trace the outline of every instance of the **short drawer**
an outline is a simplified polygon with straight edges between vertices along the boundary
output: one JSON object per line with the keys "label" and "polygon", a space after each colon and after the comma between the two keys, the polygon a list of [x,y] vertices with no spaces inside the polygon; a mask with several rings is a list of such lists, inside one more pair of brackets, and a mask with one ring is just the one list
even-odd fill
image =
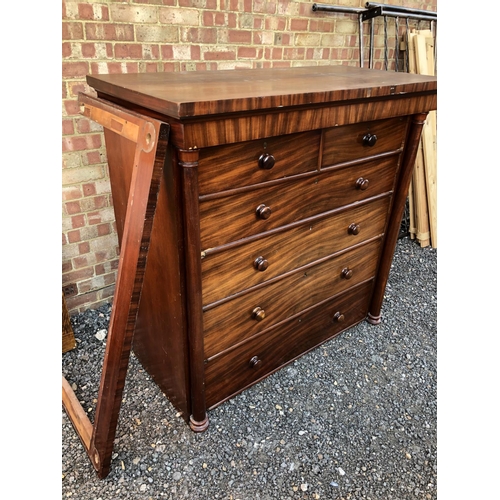
{"label": "short drawer", "polygon": [[393,190],[400,155],[395,155],[384,159],[318,173],[306,178],[291,180],[241,193],[224,196],[200,202],[200,231],[202,248],[213,248],[243,238],[263,232],[352,203],[360,201],[379,194]]}
{"label": "short drawer", "polygon": [[380,238],[366,244],[326,260],[304,271],[292,274],[282,279],[223,303],[204,312],[204,341],[205,357],[209,358],[296,314],[375,276],[381,242]]}
{"label": "short drawer", "polygon": [[342,295],[305,312],[301,315],[271,329],[208,361],[205,366],[205,391],[207,406],[211,408],[270,374],[297,357],[364,319],[367,315],[372,287],[372,281],[350,289]]}
{"label": "short drawer", "polygon": [[198,170],[198,177],[199,193],[203,195],[220,191],[222,186],[225,190],[248,185],[256,184],[301,173],[317,170],[319,166],[318,152],[320,143],[321,131],[317,130],[309,132],[294,134],[201,149]]}
{"label": "short drawer", "polygon": [[382,153],[398,150],[403,147],[407,129],[408,117],[390,119],[330,128],[324,130],[323,143],[323,151],[321,165],[325,167]]}
{"label": "short drawer", "polygon": [[201,263],[202,269],[202,285],[203,305],[207,305],[306,265],[345,249],[384,234],[390,202],[390,195],[364,203],[325,217],[305,222],[285,231],[269,234],[241,245],[212,253],[206,253]]}

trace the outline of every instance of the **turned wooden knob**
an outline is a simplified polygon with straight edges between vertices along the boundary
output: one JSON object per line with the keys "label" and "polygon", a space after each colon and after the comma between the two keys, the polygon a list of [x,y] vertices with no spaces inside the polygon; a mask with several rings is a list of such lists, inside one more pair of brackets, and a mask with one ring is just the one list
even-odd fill
{"label": "turned wooden knob", "polygon": [[254,260],[254,268],[259,271],[265,271],[268,267],[268,261],[264,258],[261,256],[260,256]]}
{"label": "turned wooden knob", "polygon": [[265,312],[262,308],[258,307],[256,307],[252,312],[252,318],[256,320],[257,321],[262,321],[265,317]]}
{"label": "turned wooden knob", "polygon": [[261,362],[261,360],[256,356],[255,356],[251,358],[249,363],[251,367],[257,367]]}
{"label": "turned wooden knob", "polygon": [[332,321],[335,322],[343,322],[345,318],[343,314],[339,312],[336,312],[333,317]]}
{"label": "turned wooden knob", "polygon": [[377,136],[375,134],[367,133],[366,133],[363,138],[363,145],[366,146],[372,147],[376,144],[377,140]]}
{"label": "turned wooden knob", "polygon": [[355,223],[353,223],[349,225],[348,229],[348,233],[352,235],[356,235],[359,234],[360,230],[360,225]]}
{"label": "turned wooden knob", "polygon": [[271,208],[267,206],[264,204],[260,204],[256,209],[256,215],[261,219],[268,219],[270,216],[272,212]]}
{"label": "turned wooden knob", "polygon": [[273,155],[268,153],[264,153],[259,157],[258,164],[260,168],[269,170],[273,168],[275,164],[275,159]]}
{"label": "turned wooden knob", "polygon": [[356,182],[356,188],[362,190],[366,190],[368,187],[369,183],[368,179],[365,179],[361,177]]}
{"label": "turned wooden knob", "polygon": [[349,279],[352,277],[353,273],[353,271],[347,267],[343,269],[341,273],[341,277],[345,279]]}

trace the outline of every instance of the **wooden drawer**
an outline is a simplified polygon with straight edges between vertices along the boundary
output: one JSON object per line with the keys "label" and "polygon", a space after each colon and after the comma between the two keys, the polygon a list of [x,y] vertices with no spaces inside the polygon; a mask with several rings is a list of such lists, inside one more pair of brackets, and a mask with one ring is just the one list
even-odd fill
{"label": "wooden drawer", "polygon": [[321,132],[315,131],[269,138],[201,149],[198,170],[199,194],[203,195],[233,188],[260,183],[318,169],[319,163],[318,155]]}
{"label": "wooden drawer", "polygon": [[382,160],[377,160],[316,174],[306,178],[291,180],[268,186],[262,186],[247,192],[224,196],[200,202],[200,231],[202,248],[212,248],[275,228],[389,191],[393,190],[396,171],[399,163],[399,155],[394,155]]}
{"label": "wooden drawer", "polygon": [[244,244],[213,253],[206,253],[201,263],[202,271],[202,297],[203,305],[207,305],[278,276],[326,257],[334,253],[381,235],[385,230],[386,220],[390,202],[390,196],[385,196],[378,199],[335,212],[327,216],[304,222],[284,231],[268,234]]}
{"label": "wooden drawer", "polygon": [[403,147],[406,134],[408,120],[407,116],[384,120],[359,123],[345,126],[329,128],[324,131],[323,142],[323,152],[321,164],[324,167],[399,149]]}
{"label": "wooden drawer", "polygon": [[204,312],[204,343],[205,357],[209,358],[300,312],[349,288],[374,277],[376,272],[379,251],[382,239],[378,239],[328,259],[304,271],[298,272],[265,286],[256,289]]}
{"label": "wooden drawer", "polygon": [[205,366],[205,394],[208,408],[214,406],[258,381],[292,360],[349,327],[363,320],[367,314],[372,285],[371,281],[350,289],[343,294],[304,312],[304,313],[255,337],[207,362]]}

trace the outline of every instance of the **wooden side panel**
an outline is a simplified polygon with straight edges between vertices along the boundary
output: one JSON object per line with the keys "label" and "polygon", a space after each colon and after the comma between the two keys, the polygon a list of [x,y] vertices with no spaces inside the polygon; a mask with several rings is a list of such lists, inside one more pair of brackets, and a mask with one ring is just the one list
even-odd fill
{"label": "wooden side panel", "polygon": [[121,247],[125,217],[127,208],[128,196],[133,168],[136,143],[112,130],[105,128],[104,133],[107,155],[112,197],[119,243]]}
{"label": "wooden side panel", "polygon": [[183,286],[183,237],[180,231],[182,215],[179,210],[179,171],[172,153],[172,147],[169,151],[165,164],[161,181],[156,214],[153,226],[143,289],[134,338],[133,349],[141,363],[157,384],[188,422],[191,411],[188,388],[189,384],[185,304]]}

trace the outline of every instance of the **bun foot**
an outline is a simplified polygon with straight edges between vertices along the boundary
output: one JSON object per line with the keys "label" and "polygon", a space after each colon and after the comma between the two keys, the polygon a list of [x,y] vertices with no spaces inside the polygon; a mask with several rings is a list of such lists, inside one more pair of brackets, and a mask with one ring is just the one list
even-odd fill
{"label": "bun foot", "polygon": [[381,323],[381,315],[375,316],[374,316],[370,313],[369,312],[367,318],[367,322],[368,322],[373,325],[377,325]]}
{"label": "bun foot", "polygon": [[208,427],[209,423],[208,416],[204,416],[206,417],[201,421],[198,421],[194,420],[192,415],[191,414],[189,424],[191,429],[195,432],[201,432],[205,431]]}

